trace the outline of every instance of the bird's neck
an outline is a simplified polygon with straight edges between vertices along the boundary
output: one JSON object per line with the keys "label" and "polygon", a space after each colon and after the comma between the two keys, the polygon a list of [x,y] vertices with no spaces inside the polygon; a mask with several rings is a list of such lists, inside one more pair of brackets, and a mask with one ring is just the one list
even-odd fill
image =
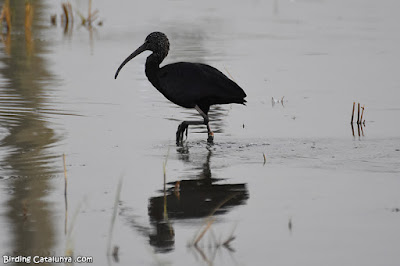
{"label": "bird's neck", "polygon": [[153,53],[148,57],[147,58],[145,68],[146,75],[151,83],[152,83],[154,87],[155,87],[159,90],[161,89],[160,87],[158,75],[157,75],[160,68],[159,67],[160,64],[163,60],[163,58],[159,55],[157,53]]}

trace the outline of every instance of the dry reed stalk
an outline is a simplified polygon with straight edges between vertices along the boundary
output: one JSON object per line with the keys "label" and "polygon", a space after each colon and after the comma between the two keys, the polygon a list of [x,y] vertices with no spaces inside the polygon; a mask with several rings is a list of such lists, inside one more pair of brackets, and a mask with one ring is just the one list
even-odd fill
{"label": "dry reed stalk", "polygon": [[67,28],[69,23],[69,10],[67,6],[67,4],[63,3],[62,6],[63,12],[64,10],[65,22],[65,28]]}
{"label": "dry reed stalk", "polygon": [[353,138],[355,136],[353,123],[351,123],[351,126]]}
{"label": "dry reed stalk", "polygon": [[361,116],[360,120],[360,124],[361,124],[363,120],[363,116],[365,105],[363,105],[362,108]]}
{"label": "dry reed stalk", "polygon": [[121,192],[122,184],[122,176],[121,176],[118,183],[117,190],[115,198],[113,212],[110,225],[108,239],[107,251],[107,255],[112,255],[111,247],[112,237],[113,230],[117,214],[118,206],[119,201]]}
{"label": "dry reed stalk", "polygon": [[228,74],[230,78],[234,81],[235,81],[235,80],[226,67],[224,67],[224,68]]}
{"label": "dry reed stalk", "polygon": [[164,196],[163,201],[164,199],[163,206],[163,214],[164,220],[168,221],[167,205],[167,201],[166,184],[166,166],[168,161],[169,153],[169,148],[168,148],[166,157],[164,162],[163,163],[163,190]]}
{"label": "dry reed stalk", "polygon": [[34,46],[33,44],[34,44],[32,36],[32,29],[31,31],[32,25],[34,12],[33,11],[33,6],[28,2],[26,2],[25,7],[25,38],[27,50],[27,54],[30,56],[32,55]]}
{"label": "dry reed stalk", "polygon": [[70,23],[73,24],[74,20],[72,6],[70,3],[67,3],[67,7],[69,12],[68,13],[70,17]]}
{"label": "dry reed stalk", "polygon": [[357,116],[358,116],[357,120],[357,124],[360,124],[360,103],[358,103],[358,112]]}
{"label": "dry reed stalk", "polygon": [[239,193],[235,193],[229,196],[218,205],[214,208],[214,209],[209,215],[206,220],[206,226],[200,234],[196,234],[195,236],[197,236],[193,242],[193,246],[194,244],[196,246],[197,244],[202,238],[207,231],[211,226],[214,221],[213,217],[212,217],[218,209],[219,209],[226,203],[237,195]]}
{"label": "dry reed stalk", "polygon": [[6,23],[7,33],[11,32],[11,16],[10,5],[9,0],[6,0],[3,5],[2,11],[0,17],[0,25],[5,19]]}
{"label": "dry reed stalk", "polygon": [[66,159],[65,154],[63,154],[63,158],[64,172],[64,176],[65,182],[64,191],[65,209],[65,236],[67,233],[68,209],[67,192],[67,174],[66,163]]}
{"label": "dry reed stalk", "polygon": [[92,11],[91,13],[92,5],[92,0],[89,0],[88,16],[88,24],[91,25],[92,19]]}
{"label": "dry reed stalk", "polygon": [[199,241],[200,241],[207,231],[211,226],[214,221],[214,219],[210,218],[212,219],[209,219],[206,226],[203,230],[198,236],[194,242],[194,244],[196,247]]}
{"label": "dry reed stalk", "polygon": [[355,108],[355,102],[353,102],[353,107],[351,119],[351,125],[353,122]]}
{"label": "dry reed stalk", "polygon": [[25,7],[25,31],[29,30],[30,31],[32,26],[33,16],[33,9],[32,5],[28,2],[26,2]]}
{"label": "dry reed stalk", "polygon": [[68,256],[72,256],[73,254],[73,247],[72,234],[77,217],[82,207],[83,201],[79,202],[78,206],[73,215],[71,220],[70,225],[67,232],[66,241],[66,248],[65,255]]}

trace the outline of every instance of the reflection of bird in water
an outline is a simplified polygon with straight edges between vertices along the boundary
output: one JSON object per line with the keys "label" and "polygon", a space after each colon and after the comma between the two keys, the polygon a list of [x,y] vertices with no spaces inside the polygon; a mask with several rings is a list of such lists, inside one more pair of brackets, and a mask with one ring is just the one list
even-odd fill
{"label": "reflection of bird in water", "polygon": [[[201,170],[194,179],[184,179],[177,182],[168,183],[169,187],[164,191],[164,195],[150,198],[148,210],[151,222],[157,229],[156,234],[151,235],[151,244],[156,246],[161,249],[166,248],[167,240],[167,236],[171,236],[170,223],[165,220],[166,216],[169,219],[189,219],[206,217],[215,211],[216,215],[225,213],[235,206],[243,205],[248,198],[248,192],[246,184],[216,184],[222,179],[212,178],[210,162],[213,153],[209,150],[207,154],[206,160],[201,166]],[[178,149],[178,152],[186,153],[184,157],[187,157],[187,149]],[[173,241],[171,237],[169,244],[173,246]],[[222,207],[218,207],[225,201]],[[231,197],[228,201],[225,200]]]}
{"label": "reflection of bird in water", "polygon": [[[151,246],[155,247],[156,252],[168,252],[173,250],[175,241],[175,233],[171,222],[174,220],[180,220],[207,217],[211,214],[218,215],[224,214],[234,207],[245,204],[249,197],[247,187],[245,183],[235,184],[216,184],[222,179],[212,178],[210,163],[212,152],[208,151],[205,162],[198,165],[194,165],[193,170],[201,169],[193,179],[192,177],[175,182],[164,184],[164,189],[162,195],[149,198],[148,212],[150,220],[151,228],[142,225],[137,222],[137,217],[133,215],[129,215],[130,210],[127,206],[121,208],[121,214],[136,231],[148,238]],[[177,157],[191,164],[191,160],[187,160],[189,152],[188,147],[180,147],[177,152],[183,157]]]}
{"label": "reflection of bird in water", "polygon": [[245,100],[246,94],[236,83],[227,77],[220,71],[208,65],[196,63],[181,62],[167,65],[161,68],[159,66],[167,55],[169,50],[169,41],[165,34],[158,32],[154,32],[148,35],[144,43],[121,63],[115,75],[115,79],[124,65],[136,56],[144,51],[149,50],[153,52],[146,60],[146,74],[150,82],[170,101],[182,107],[189,108],[195,108],[203,118],[203,121],[183,121],[178,127],[176,135],[176,140],[177,144],[182,143],[184,133],[187,132],[189,125],[206,125],[208,133],[208,141],[213,142],[213,132],[210,130],[208,113],[211,105],[232,103],[245,104]]}

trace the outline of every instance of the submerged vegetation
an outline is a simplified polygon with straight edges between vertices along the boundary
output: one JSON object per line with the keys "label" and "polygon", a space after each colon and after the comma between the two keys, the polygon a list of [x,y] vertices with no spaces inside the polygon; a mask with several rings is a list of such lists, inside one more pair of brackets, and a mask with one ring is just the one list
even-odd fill
{"label": "submerged vegetation", "polygon": [[[90,31],[97,21],[97,26],[103,26],[103,21],[99,19],[99,10],[96,9],[92,12],[92,0],[88,0],[88,14],[85,16],[82,11],[77,8],[73,8],[70,2],[65,2],[61,4],[62,13],[63,14],[59,15],[61,24],[64,28],[64,32],[66,33],[71,30],[75,22],[75,17],[79,17],[80,21],[79,25],[87,27]],[[53,14],[50,18],[51,24],[55,26],[57,25],[57,14]]]}

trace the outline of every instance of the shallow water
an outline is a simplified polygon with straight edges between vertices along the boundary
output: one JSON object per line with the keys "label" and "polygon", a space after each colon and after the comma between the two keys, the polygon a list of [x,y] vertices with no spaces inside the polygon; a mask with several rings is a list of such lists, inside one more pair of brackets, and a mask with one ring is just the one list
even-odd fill
{"label": "shallow water", "polygon": [[[73,250],[74,256],[92,256],[96,265],[269,265],[398,265],[400,197],[398,193],[400,166],[399,86],[399,22],[397,1],[320,1],[296,0],[198,2],[166,1],[139,5],[128,0],[112,5],[107,1],[92,1],[104,25],[89,29],[76,23],[65,33],[62,25],[51,26],[50,15],[62,12],[60,4],[52,1],[33,1],[32,27],[26,28],[24,1],[10,1],[13,18],[11,35],[3,31],[0,58],[0,255],[64,255]],[[236,105],[218,106],[210,111],[211,126],[215,133],[215,145],[206,144],[206,130],[201,127],[190,128],[188,138],[183,147],[176,147],[174,137],[179,121],[198,117],[195,111],[174,106],[150,85],[143,72],[147,51],[125,66],[116,81],[113,76],[121,61],[142,43],[147,34],[157,29],[169,35],[171,50],[164,63],[180,61],[203,62],[216,67],[236,81],[247,92],[247,106]],[[112,239],[112,247],[119,246],[118,261],[106,253],[117,185],[121,178],[123,182]],[[353,101],[365,106],[365,127],[352,129],[349,125]],[[215,212],[214,221],[196,248],[190,244],[199,230],[207,224],[206,217]],[[75,9],[87,14],[87,2],[71,1]],[[65,187],[63,153],[66,159],[68,197],[64,197]],[[229,246],[218,246],[234,235]],[[271,102],[272,97],[283,100],[283,104]]]}

